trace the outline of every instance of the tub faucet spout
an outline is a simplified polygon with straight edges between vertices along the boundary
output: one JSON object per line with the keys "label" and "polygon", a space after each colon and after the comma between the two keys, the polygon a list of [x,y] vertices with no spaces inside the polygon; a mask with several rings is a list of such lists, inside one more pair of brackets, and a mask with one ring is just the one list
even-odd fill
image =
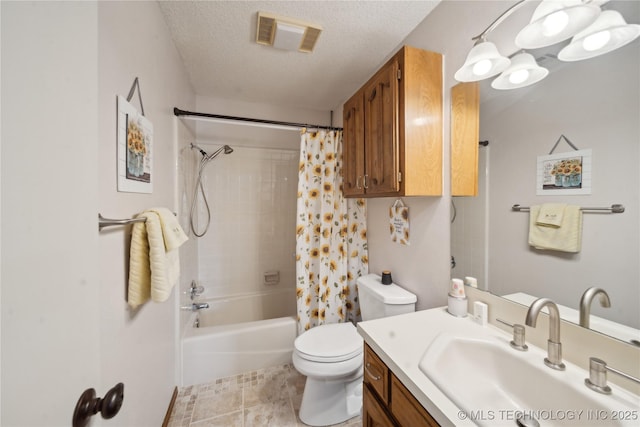
{"label": "tub faucet spout", "polygon": [[601,306],[606,308],[611,307],[611,303],[608,295],[606,291],[600,288],[590,287],[583,294],[580,300],[579,321],[581,327],[589,328],[590,324],[590,312],[592,300],[598,295],[600,296],[599,299]]}
{"label": "tub faucet spout", "polygon": [[208,309],[210,304],[206,303],[192,303],[191,305],[182,307],[183,310],[187,310],[195,312],[200,310],[203,309]]}
{"label": "tub faucet spout", "polygon": [[548,307],[549,315],[548,357],[544,359],[545,364],[553,369],[560,370],[565,370],[565,365],[562,361],[562,348],[560,340],[560,317],[557,305],[551,300],[547,298],[539,298],[532,303],[527,312],[525,322],[526,326],[535,327],[537,320],[539,314],[544,307]]}

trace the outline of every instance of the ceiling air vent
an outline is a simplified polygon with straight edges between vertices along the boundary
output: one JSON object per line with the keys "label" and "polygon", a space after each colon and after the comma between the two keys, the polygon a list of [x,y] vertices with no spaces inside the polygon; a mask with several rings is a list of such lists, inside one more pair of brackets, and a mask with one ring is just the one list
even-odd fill
{"label": "ceiling air vent", "polygon": [[290,18],[283,17],[263,12],[258,12],[256,39],[257,43],[274,47],[286,50],[296,50],[302,52],[312,52],[320,35],[322,28],[318,25]]}

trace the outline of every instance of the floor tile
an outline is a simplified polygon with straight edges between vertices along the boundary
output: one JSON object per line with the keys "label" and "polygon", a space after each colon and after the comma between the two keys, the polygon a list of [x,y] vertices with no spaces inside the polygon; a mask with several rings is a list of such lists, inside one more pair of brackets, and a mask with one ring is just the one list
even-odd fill
{"label": "floor tile", "polygon": [[[169,422],[169,427],[304,427],[307,426],[299,420],[298,415],[306,380],[291,364],[288,364],[250,372],[216,380],[210,383],[185,387],[179,390]],[[360,416],[331,427],[362,427],[362,422]]]}
{"label": "floor tile", "polygon": [[297,427],[297,421],[295,416],[289,399],[282,399],[277,401],[253,406],[245,409],[244,415],[245,427],[262,427],[267,426],[290,427]]}

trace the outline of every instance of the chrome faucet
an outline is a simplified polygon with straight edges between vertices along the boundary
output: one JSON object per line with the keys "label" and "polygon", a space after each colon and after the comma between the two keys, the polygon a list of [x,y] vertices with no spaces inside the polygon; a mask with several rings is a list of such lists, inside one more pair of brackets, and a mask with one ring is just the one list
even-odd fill
{"label": "chrome faucet", "polygon": [[189,306],[183,306],[182,309],[185,310],[189,310],[194,312],[203,309],[207,309],[209,308],[209,304],[207,303],[193,303]]}
{"label": "chrome faucet", "polygon": [[551,300],[547,298],[539,298],[532,303],[527,312],[525,322],[526,326],[535,327],[537,320],[539,314],[544,307],[548,307],[549,315],[549,325],[548,352],[548,356],[544,360],[545,364],[553,369],[560,370],[564,370],[565,366],[562,360],[562,346],[560,340],[560,317],[557,305]]}
{"label": "chrome faucet", "polygon": [[592,300],[599,294],[600,306],[607,308],[612,306],[608,295],[606,291],[600,288],[590,287],[583,294],[580,300],[579,321],[580,326],[587,328],[589,328],[590,324],[590,313]]}

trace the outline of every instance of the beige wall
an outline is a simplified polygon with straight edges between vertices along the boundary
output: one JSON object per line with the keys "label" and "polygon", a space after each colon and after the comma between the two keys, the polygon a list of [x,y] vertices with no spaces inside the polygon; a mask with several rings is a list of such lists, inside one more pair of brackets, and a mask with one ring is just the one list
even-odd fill
{"label": "beige wall", "polygon": [[[174,294],[165,304],[149,303],[132,313],[125,302],[129,236],[126,228],[117,227],[97,232],[97,212],[109,217],[127,218],[144,209],[163,205],[177,212],[176,139],[189,133],[171,114],[175,104],[192,109],[196,100],[156,2],[2,2],[2,349],[2,426],[69,426],[76,401],[85,388],[94,387],[99,397],[119,381],[125,382],[125,401],[121,412],[113,422],[117,425],[160,426],[178,378],[177,299]],[[126,96],[136,75],[140,80],[145,112],[154,127],[154,194],[118,193],[116,183],[116,95]],[[101,425],[99,415],[92,420],[92,425]],[[190,276],[188,261],[185,277]]]}
{"label": "beige wall", "polygon": [[[177,141],[188,137],[189,132],[173,115],[173,106],[193,107],[195,99],[180,57],[175,48],[157,3],[153,2],[100,2],[99,7],[99,124],[99,211],[114,217],[128,217],[147,208],[161,205],[178,213],[177,192]],[[100,235],[100,260],[101,350],[103,354],[101,376],[106,385],[116,381],[123,381],[128,386],[127,405],[120,416],[121,425],[160,425],[170,399],[173,387],[178,384],[178,336],[176,324],[178,305],[177,290],[169,300],[163,303],[149,302],[133,312],[125,304],[124,299],[129,235],[124,228],[116,228]],[[113,157],[116,137],[115,95],[126,95],[135,77],[139,78],[146,116],[152,121],[154,128],[154,157],[153,194],[120,193],[116,191],[116,164]],[[186,256],[194,243],[190,241],[181,251],[183,257],[180,287],[188,286],[194,267]]]}

